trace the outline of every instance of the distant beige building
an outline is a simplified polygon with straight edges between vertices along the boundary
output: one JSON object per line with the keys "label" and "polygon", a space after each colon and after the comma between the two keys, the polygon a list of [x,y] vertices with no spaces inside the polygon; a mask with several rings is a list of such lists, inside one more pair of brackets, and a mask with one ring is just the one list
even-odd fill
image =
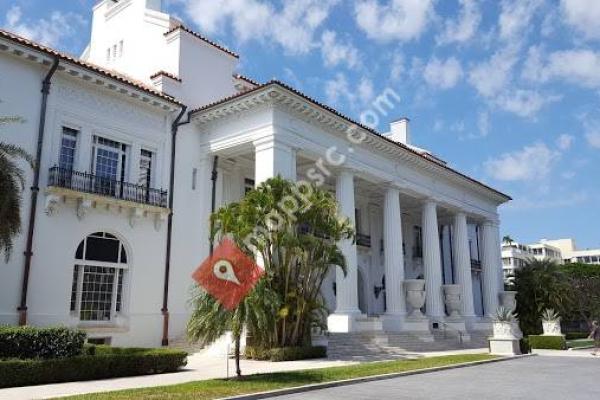
{"label": "distant beige building", "polygon": [[577,262],[591,264],[600,264],[600,249],[594,249],[578,250],[573,238],[552,240],[542,239],[540,242],[532,244],[521,244],[515,241],[502,243],[502,252],[503,270],[505,281],[518,269],[523,267],[528,259],[550,259],[560,264]]}

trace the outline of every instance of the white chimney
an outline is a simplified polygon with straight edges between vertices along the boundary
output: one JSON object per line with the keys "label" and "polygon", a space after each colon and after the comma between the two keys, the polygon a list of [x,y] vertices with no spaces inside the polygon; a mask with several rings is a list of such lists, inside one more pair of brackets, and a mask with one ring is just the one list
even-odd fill
{"label": "white chimney", "polygon": [[394,121],[390,123],[390,129],[389,138],[397,142],[404,143],[402,144],[410,145],[411,142],[409,126],[409,118],[403,117],[398,120]]}

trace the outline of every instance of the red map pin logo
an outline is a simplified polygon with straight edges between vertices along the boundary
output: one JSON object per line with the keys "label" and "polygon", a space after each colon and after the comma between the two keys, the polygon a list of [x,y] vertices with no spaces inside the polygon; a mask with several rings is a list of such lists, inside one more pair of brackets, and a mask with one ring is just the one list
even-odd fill
{"label": "red map pin logo", "polygon": [[234,242],[226,238],[216,247],[212,255],[205,259],[195,272],[193,273],[192,277],[203,289],[223,305],[223,307],[229,310],[235,309],[239,304],[248,294],[256,284],[262,276],[264,272],[256,263],[252,258],[247,255],[236,246]]}

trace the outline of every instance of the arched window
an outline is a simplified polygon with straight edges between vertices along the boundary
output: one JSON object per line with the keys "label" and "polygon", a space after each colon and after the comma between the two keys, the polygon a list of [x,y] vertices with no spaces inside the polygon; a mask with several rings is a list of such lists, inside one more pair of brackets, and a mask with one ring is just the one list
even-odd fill
{"label": "arched window", "polygon": [[128,259],[124,244],[116,236],[103,232],[97,232],[86,237],[79,245],[75,254],[75,266],[74,266],[70,308],[72,313],[82,321],[111,321],[123,308],[123,288],[128,267]]}

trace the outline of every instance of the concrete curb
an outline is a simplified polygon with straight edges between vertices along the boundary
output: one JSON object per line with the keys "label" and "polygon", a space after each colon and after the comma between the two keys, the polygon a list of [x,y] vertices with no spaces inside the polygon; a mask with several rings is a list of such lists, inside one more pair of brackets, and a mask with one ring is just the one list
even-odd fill
{"label": "concrete curb", "polygon": [[390,379],[405,376],[417,375],[441,371],[475,366],[485,364],[514,360],[536,356],[536,354],[526,354],[522,355],[496,358],[496,359],[476,361],[423,369],[378,375],[369,376],[349,379],[287,388],[270,391],[254,393],[222,398],[217,400],[257,400],[286,395],[301,393],[330,388],[369,382]]}

